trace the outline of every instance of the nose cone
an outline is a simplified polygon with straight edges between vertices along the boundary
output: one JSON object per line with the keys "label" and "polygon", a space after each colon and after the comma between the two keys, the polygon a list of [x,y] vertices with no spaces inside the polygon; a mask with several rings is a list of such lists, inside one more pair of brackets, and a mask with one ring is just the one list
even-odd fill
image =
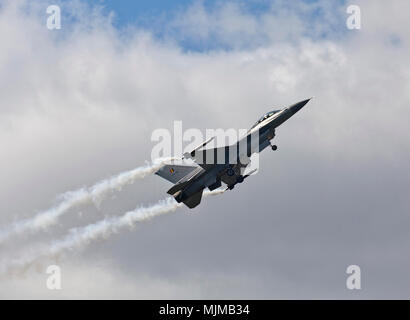
{"label": "nose cone", "polygon": [[294,105],[289,106],[288,109],[292,114],[295,114],[297,112],[307,104],[312,98],[310,98],[305,100],[304,100],[294,104]]}

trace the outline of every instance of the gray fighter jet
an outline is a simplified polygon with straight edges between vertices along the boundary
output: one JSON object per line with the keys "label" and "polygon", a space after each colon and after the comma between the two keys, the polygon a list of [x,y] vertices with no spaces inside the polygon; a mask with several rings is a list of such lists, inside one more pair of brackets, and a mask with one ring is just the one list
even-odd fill
{"label": "gray fighter jet", "polygon": [[283,109],[271,111],[262,116],[248,131],[246,135],[240,139],[234,144],[223,147],[208,149],[203,149],[213,138],[206,141],[189,153],[185,153],[183,158],[193,160],[193,165],[185,165],[169,164],[165,165],[158,170],[156,174],[173,183],[173,187],[169,189],[167,193],[173,196],[178,203],[182,202],[190,208],[196,207],[201,201],[203,190],[207,188],[212,191],[222,186],[222,182],[227,185],[226,190],[232,190],[236,184],[241,183],[258,169],[255,169],[244,175],[245,168],[249,166],[252,154],[260,152],[269,146],[274,150],[277,150],[277,146],[271,144],[271,140],[275,137],[275,129],[280,125],[291,117],[310,101],[310,98],[299,102]]}

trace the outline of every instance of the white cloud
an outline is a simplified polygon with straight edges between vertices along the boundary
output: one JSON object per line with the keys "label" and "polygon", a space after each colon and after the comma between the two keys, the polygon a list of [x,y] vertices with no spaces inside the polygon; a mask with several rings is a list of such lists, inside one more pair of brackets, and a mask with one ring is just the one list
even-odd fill
{"label": "white cloud", "polygon": [[[138,165],[148,158],[153,145],[149,140],[152,130],[161,127],[172,128],[172,121],[182,119],[184,128],[193,127],[248,127],[265,111],[312,96],[317,97],[294,119],[279,129],[278,138],[281,144],[303,156],[314,154],[315,161],[338,168],[371,168],[400,167],[406,163],[410,152],[408,141],[409,127],[410,73],[406,67],[409,55],[406,0],[387,4],[382,1],[361,1],[363,30],[346,32],[343,18],[339,27],[335,21],[344,13],[341,6],[334,10],[325,0],[313,5],[286,4],[281,1],[268,12],[257,16],[232,3],[207,10],[199,2],[178,15],[169,24],[168,38],[161,42],[146,30],[130,29],[124,35],[110,26],[111,17],[102,16],[97,9],[87,16],[90,7],[74,2],[78,10],[73,23],[63,24],[61,32],[46,29],[41,2],[22,10],[19,5],[27,5],[26,1],[7,1],[0,8],[0,181],[7,182],[0,184],[0,220],[3,225],[11,221],[17,215],[26,216],[48,206],[55,195]],[[120,295],[115,290],[105,293],[104,288],[113,287],[112,282],[130,282],[121,293],[123,297],[146,297],[133,277],[125,275],[119,281],[109,277],[110,270],[99,270],[93,293],[103,292],[103,297]],[[197,282],[187,289],[175,280],[170,284],[158,283],[150,278],[140,281],[151,289],[152,296],[163,297],[158,292],[163,289],[167,296],[201,296]],[[204,42],[216,43],[231,50],[190,51],[178,46],[178,41],[195,38]],[[30,278],[17,284],[11,279],[2,296],[17,297],[40,280]],[[135,194],[128,194],[121,204],[116,203],[110,212],[120,212],[135,207]],[[87,277],[78,268],[70,281],[72,289]],[[324,20],[312,22],[312,13],[320,7]],[[286,167],[289,154],[277,160],[278,167]],[[153,195],[142,189],[138,199],[147,199]],[[332,33],[336,27],[336,36],[316,37],[324,32]],[[162,184],[155,192],[162,198],[164,189]],[[79,297],[87,297],[87,292],[78,292]],[[27,297],[38,292],[28,290]],[[314,28],[307,33],[306,26]],[[77,296],[72,290],[69,297]]]}

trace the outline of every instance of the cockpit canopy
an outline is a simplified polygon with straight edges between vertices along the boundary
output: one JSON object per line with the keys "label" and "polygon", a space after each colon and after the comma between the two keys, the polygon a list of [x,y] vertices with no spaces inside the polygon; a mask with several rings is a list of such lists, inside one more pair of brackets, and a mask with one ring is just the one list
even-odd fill
{"label": "cockpit canopy", "polygon": [[258,125],[258,124],[272,116],[277,113],[281,111],[282,110],[273,110],[275,111],[271,111],[262,116],[251,128],[252,129]]}

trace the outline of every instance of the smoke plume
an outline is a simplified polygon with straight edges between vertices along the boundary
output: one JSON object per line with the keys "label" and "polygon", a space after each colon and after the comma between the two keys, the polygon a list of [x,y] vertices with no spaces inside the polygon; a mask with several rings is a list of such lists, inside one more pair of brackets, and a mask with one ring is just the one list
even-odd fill
{"label": "smoke plume", "polygon": [[[136,223],[146,221],[158,216],[168,213],[173,212],[183,205],[176,202],[171,196],[151,206],[141,206],[120,216],[116,216],[104,219],[92,224],[82,227],[72,228],[69,232],[67,236],[59,240],[53,241],[49,247],[43,247],[37,251],[33,250],[10,263],[2,263],[0,269],[0,273],[9,272],[20,272],[25,270],[37,262],[44,258],[56,258],[66,250],[71,249],[81,250],[90,243],[101,239],[105,239],[114,233],[118,232],[126,227],[130,228],[134,227]],[[203,196],[218,195],[224,192],[224,189],[217,189],[213,191],[205,191]]]}
{"label": "smoke plume", "polygon": [[60,201],[58,204],[44,211],[38,213],[33,217],[18,221],[0,230],[0,244],[6,240],[11,236],[21,234],[25,232],[34,232],[39,230],[43,230],[56,223],[60,217],[70,209],[81,205],[92,204],[99,206],[102,201],[107,195],[116,190],[119,191],[126,185],[134,183],[135,181],[155,172],[166,162],[173,159],[168,158],[155,159],[152,164],[148,164],[116,175],[110,178],[101,181],[88,188],[81,188],[74,191],[70,191],[63,194],[58,197]]}

